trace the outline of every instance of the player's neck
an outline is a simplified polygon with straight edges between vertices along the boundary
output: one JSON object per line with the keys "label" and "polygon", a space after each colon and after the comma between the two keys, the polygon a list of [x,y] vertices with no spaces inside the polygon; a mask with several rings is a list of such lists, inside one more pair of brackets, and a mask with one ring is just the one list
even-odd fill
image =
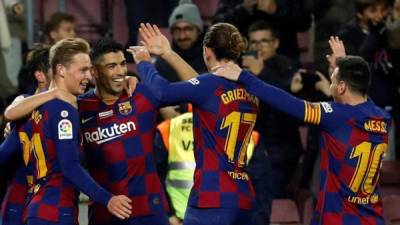
{"label": "player's neck", "polygon": [[119,98],[121,94],[122,93],[116,94],[107,93],[107,91],[102,90],[96,87],[95,89],[95,93],[105,104],[110,105],[115,103]]}
{"label": "player's neck", "polygon": [[354,95],[349,95],[344,98],[342,103],[345,104],[351,105],[353,106],[361,104],[367,101],[367,96],[356,95],[352,94]]}
{"label": "player's neck", "polygon": [[211,73],[215,72],[215,71],[224,66],[230,64],[228,63],[232,63],[232,61],[224,60],[220,60],[222,61],[215,61],[212,63],[210,63],[210,69],[209,69]]}
{"label": "player's neck", "polygon": [[49,89],[58,88],[65,91],[71,93],[71,94],[73,93],[69,92],[65,85],[65,84],[62,79],[55,77],[55,79],[51,81],[49,88]]}

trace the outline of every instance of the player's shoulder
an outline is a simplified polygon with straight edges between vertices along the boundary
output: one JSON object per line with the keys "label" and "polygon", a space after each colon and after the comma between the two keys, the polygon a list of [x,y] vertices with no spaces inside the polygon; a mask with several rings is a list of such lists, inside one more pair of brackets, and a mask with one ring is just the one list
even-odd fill
{"label": "player's shoulder", "polygon": [[366,106],[371,117],[383,118],[383,119],[388,121],[392,120],[392,118],[389,112],[388,112],[384,109],[378,106],[370,99],[368,99]]}
{"label": "player's shoulder", "polygon": [[41,106],[40,109],[41,111],[46,110],[47,110],[49,114],[54,114],[65,111],[70,112],[77,112],[77,110],[74,106],[67,102],[62,100],[57,99],[53,99],[46,103]]}
{"label": "player's shoulder", "polygon": [[210,87],[215,87],[219,85],[233,84],[234,82],[228,80],[222,77],[215,75],[211,73],[205,73],[193,78],[186,81],[195,86],[198,85]]}

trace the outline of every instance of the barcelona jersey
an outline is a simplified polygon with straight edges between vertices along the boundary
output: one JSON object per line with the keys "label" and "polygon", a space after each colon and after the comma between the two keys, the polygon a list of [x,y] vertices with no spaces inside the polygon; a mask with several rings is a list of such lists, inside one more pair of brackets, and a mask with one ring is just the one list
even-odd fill
{"label": "barcelona jersey", "polygon": [[[157,110],[160,104],[159,100],[143,84],[139,84],[131,98],[123,94],[115,103],[106,105],[92,90],[79,98],[78,102],[81,119],[81,126],[84,142],[85,155],[90,173],[97,182],[113,194],[124,194],[132,199],[132,212],[131,217],[135,217],[166,213],[168,207],[165,194],[158,176],[153,155],[153,142],[156,126]],[[108,222],[115,219],[104,206],[95,203],[89,206],[90,214],[90,222],[94,224]]]}
{"label": "barcelona jersey", "polygon": [[80,160],[79,156],[81,140],[79,129],[79,118],[77,110],[67,103],[60,100],[52,100],[35,110],[23,128],[18,132],[19,138],[23,146],[23,159],[26,166],[26,170],[28,183],[32,184],[28,191],[27,208],[27,218],[37,218],[54,222],[65,222],[69,224],[77,224],[78,202],[78,191],[76,187],[103,204],[107,204],[111,195],[98,186],[87,174],[80,165]]}
{"label": "barcelona jersey", "polygon": [[245,84],[247,90],[272,106],[282,111],[319,127],[321,131],[320,145],[321,149],[321,169],[320,190],[318,196],[317,204],[311,224],[336,225],[343,225],[352,224],[367,225],[384,224],[381,198],[378,183],[382,159],[387,151],[388,133],[391,127],[391,118],[387,112],[377,106],[369,99],[357,105],[350,105],[331,102],[322,102],[312,103],[298,99],[279,89],[265,83],[246,71],[239,76],[239,82]]}
{"label": "barcelona jersey", "polygon": [[156,95],[160,98],[163,104],[173,104],[187,102],[191,102],[194,107],[193,114],[194,150],[196,165],[194,176],[194,184],[189,199],[189,206],[204,208],[230,208],[251,209],[254,202],[254,191],[249,178],[245,171],[246,161],[246,151],[257,116],[259,101],[257,97],[248,93],[243,86],[212,74],[204,74],[188,81],[169,84],[165,79],[160,76],[152,64],[147,62],[141,62],[138,66],[138,70],[144,83],[151,88]]}
{"label": "barcelona jersey", "polygon": [[[16,224],[24,224],[24,220],[23,215],[28,187],[26,169],[23,163],[22,158],[22,147],[18,137],[18,130],[22,129],[23,124],[19,124],[18,126],[13,129],[11,133],[2,144],[0,148],[0,156],[7,165],[7,169],[11,171],[11,175],[12,179],[8,185],[1,207],[1,216],[4,225],[11,221]],[[7,150],[10,154],[4,155]]]}

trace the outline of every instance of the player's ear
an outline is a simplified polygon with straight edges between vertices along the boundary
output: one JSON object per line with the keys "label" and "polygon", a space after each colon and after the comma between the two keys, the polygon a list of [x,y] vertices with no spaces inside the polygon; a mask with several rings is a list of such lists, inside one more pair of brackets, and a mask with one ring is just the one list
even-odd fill
{"label": "player's ear", "polygon": [[35,78],[39,83],[46,82],[46,76],[42,71],[38,70],[37,69],[34,73]]}
{"label": "player's ear", "polygon": [[211,60],[214,54],[211,49],[207,47],[203,47],[203,54],[204,60],[209,61]]}
{"label": "player's ear", "polygon": [[52,40],[56,40],[58,37],[56,36],[58,36],[56,31],[51,31],[49,34],[49,35]]}
{"label": "player's ear", "polygon": [[66,70],[65,66],[61,64],[57,64],[56,67],[56,73],[53,75],[58,75],[62,77],[64,77],[66,74]]}
{"label": "player's ear", "polygon": [[92,77],[96,79],[98,78],[98,71],[96,67],[94,66],[92,66],[90,70]]}
{"label": "player's ear", "polygon": [[344,81],[340,81],[338,87],[338,91],[340,95],[342,95],[346,92],[347,88],[347,86],[345,82]]}

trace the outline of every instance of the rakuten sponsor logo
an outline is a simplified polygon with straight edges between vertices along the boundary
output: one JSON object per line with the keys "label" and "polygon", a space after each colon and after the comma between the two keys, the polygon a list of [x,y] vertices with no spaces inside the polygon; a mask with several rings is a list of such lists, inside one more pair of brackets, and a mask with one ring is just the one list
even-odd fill
{"label": "rakuten sponsor logo", "polygon": [[136,130],[136,126],[134,122],[130,121],[129,122],[118,124],[114,123],[112,126],[105,128],[97,128],[97,130],[90,132],[85,132],[84,134],[85,138],[88,143],[96,142],[97,144],[101,144],[122,136],[127,133],[131,131]]}

